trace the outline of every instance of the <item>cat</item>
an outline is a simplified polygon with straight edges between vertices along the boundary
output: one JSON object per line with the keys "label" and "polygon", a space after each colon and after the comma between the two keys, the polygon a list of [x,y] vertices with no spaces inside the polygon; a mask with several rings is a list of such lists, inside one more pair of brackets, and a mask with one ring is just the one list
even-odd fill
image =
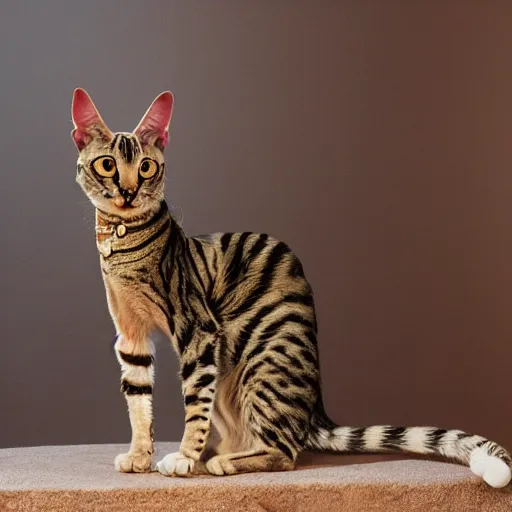
{"label": "cat", "polygon": [[95,207],[97,245],[109,309],[117,334],[115,350],[121,369],[121,389],[127,400],[132,433],[129,451],[116,457],[114,466],[121,472],[150,472],[153,452],[152,403],[154,368],[152,333],[159,330],[168,337],[179,359],[186,422],[179,451],[165,456],[155,468],[165,476],[185,476],[197,473],[201,465],[211,475],[229,475],[246,472],[292,470],[301,450],[340,452],[403,452],[444,456],[469,466],[492,487],[503,487],[510,482],[512,459],[504,448],[482,437],[457,430],[448,430],[432,427],[396,427],[391,426],[339,427],[325,413],[322,399],[316,334],[317,330],[313,294],[299,259],[286,244],[262,233],[222,233],[188,238],[170,213],[164,198],[164,149],[167,145],[174,99],[170,91],[158,95],[132,133],[111,133],[85,90],[75,89],[72,102],[73,140],[78,151],[76,180]]}

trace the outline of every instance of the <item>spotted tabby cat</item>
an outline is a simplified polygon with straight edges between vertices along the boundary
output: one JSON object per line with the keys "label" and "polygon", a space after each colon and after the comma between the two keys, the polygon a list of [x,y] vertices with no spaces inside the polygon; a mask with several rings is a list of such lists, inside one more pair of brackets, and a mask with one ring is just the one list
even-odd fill
{"label": "spotted tabby cat", "polygon": [[[287,245],[265,234],[228,233],[188,238],[172,217],[164,199],[164,156],[174,96],[166,91],[156,98],[133,133],[111,133],[85,91],[77,88],[74,93],[72,111],[74,127],[72,137],[79,152],[76,179],[96,209],[96,235],[109,309],[118,334],[115,349],[122,371],[122,389],[127,401],[132,431],[131,449],[115,459],[115,467],[122,472],[145,472],[151,469],[153,449],[152,429],[153,353],[150,335],[158,329],[170,339],[179,359],[185,411],[185,428],[179,452],[168,454],[157,465],[158,471],[167,476],[187,476],[202,467],[215,476],[245,472],[291,470],[303,449],[342,452],[380,452],[395,451],[439,455],[467,464],[491,486],[502,487],[511,479],[511,457],[502,447],[482,437],[460,431],[426,427],[405,428],[388,426],[342,427],[335,425],[324,412],[321,394],[313,294],[300,262]],[[214,426],[219,441],[211,458],[205,457],[215,437],[210,435]]]}

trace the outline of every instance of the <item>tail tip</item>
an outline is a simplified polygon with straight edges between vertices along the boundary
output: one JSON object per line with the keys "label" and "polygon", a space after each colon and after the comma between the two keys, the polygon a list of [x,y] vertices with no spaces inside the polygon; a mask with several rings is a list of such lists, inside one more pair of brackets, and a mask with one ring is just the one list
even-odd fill
{"label": "tail tip", "polygon": [[497,457],[488,454],[484,447],[478,447],[472,451],[470,459],[470,468],[472,472],[478,476],[482,477],[485,482],[492,487],[497,488],[502,488],[508,485],[512,477],[512,473],[507,463]]}

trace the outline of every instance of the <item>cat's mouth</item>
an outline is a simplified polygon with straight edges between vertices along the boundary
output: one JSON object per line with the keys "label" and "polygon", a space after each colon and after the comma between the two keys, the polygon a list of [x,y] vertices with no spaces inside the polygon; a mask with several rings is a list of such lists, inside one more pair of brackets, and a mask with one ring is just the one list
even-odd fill
{"label": "cat's mouth", "polygon": [[113,200],[114,205],[118,208],[125,209],[132,209],[135,207],[134,206],[131,201],[127,201],[127,200],[119,196]]}
{"label": "cat's mouth", "polygon": [[131,210],[138,207],[132,203],[135,199],[135,195],[131,195],[131,194],[127,196],[126,194],[122,195],[114,196],[108,191],[103,191],[103,197],[113,204],[117,208],[125,210]]}
{"label": "cat's mouth", "polygon": [[[115,196],[109,193],[103,192],[100,197],[93,198],[93,204],[104,213],[120,217],[127,220],[140,215],[144,212],[145,209],[143,204],[137,199],[132,202],[126,201],[120,196]],[[117,200],[121,198],[121,202]]]}

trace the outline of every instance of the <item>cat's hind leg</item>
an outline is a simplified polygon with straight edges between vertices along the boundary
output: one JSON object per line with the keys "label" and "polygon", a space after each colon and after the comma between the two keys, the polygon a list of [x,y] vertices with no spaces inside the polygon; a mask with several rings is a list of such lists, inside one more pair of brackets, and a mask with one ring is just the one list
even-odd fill
{"label": "cat's hind leg", "polygon": [[218,476],[252,472],[282,471],[294,469],[294,461],[282,452],[276,449],[265,447],[244,452],[239,452],[223,454],[215,456],[206,463],[206,468],[210,474]]}
{"label": "cat's hind leg", "polygon": [[210,474],[221,476],[242,473],[292,470],[303,445],[312,406],[313,395],[304,395],[304,399],[297,395],[297,390],[289,386],[280,385],[282,371],[275,373],[276,367],[272,359],[257,365],[245,364],[232,374],[237,378],[232,378],[229,386],[221,386],[217,398],[215,420],[222,418],[222,422],[216,421],[219,426],[223,440],[218,449],[218,454],[207,461],[206,468]]}

